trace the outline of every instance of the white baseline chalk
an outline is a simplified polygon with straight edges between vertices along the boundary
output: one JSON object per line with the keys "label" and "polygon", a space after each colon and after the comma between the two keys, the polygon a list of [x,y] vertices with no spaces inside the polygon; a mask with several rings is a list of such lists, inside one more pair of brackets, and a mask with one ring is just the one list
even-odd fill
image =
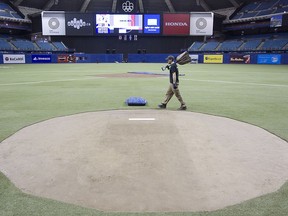
{"label": "white baseline chalk", "polygon": [[153,118],[129,118],[129,121],[154,121],[157,119]]}

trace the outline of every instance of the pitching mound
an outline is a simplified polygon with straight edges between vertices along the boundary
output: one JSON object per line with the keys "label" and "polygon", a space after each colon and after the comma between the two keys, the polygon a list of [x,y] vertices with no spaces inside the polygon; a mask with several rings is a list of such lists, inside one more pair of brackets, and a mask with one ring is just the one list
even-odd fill
{"label": "pitching mound", "polygon": [[286,142],[260,128],[225,118],[218,117],[195,113],[159,110],[128,110],[124,111],[109,111],[79,114],[71,116],[56,118],[27,127],[0,143],[0,169],[18,187],[25,192],[31,194],[106,211],[140,212],[145,211],[198,211],[219,209],[231,205],[278,190],[288,179],[288,146]]}

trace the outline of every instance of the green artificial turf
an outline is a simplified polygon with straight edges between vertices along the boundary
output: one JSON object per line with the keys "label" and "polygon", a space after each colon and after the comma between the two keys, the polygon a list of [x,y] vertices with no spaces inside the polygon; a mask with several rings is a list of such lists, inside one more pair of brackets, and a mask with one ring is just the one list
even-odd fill
{"label": "green artificial turf", "polygon": [[[76,113],[117,109],[135,109],[135,107],[127,107],[124,102],[130,96],[142,96],[148,101],[148,105],[139,109],[154,109],[164,98],[168,85],[168,77],[152,78],[100,78],[95,75],[133,72],[150,72],[161,73],[161,64],[114,64],[74,64],[4,65],[0,66],[0,142],[20,129],[33,123],[60,116],[70,115]],[[179,66],[180,72],[185,74],[180,80],[180,90],[188,107],[188,111],[198,112],[227,117],[246,122],[260,127],[288,141],[288,66],[258,65],[214,65],[199,64]],[[0,215],[19,215],[23,216],[40,215],[136,215],[144,216],[151,215],[231,216],[235,215],[268,216],[288,215],[288,184],[286,184],[277,192],[214,212],[190,213],[141,213],[137,214],[119,213],[107,213],[66,204],[51,200],[31,196],[23,193],[13,186],[5,176],[0,173]],[[180,105],[176,98],[172,98],[167,109],[176,110]]]}

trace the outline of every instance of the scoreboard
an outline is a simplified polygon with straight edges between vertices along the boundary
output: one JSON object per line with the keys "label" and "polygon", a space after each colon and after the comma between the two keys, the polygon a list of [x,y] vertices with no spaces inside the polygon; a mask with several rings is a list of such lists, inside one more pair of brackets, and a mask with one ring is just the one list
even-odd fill
{"label": "scoreboard", "polygon": [[92,13],[79,13],[59,11],[44,11],[41,13],[42,19],[42,31],[43,35],[60,36],[86,36],[133,35],[175,36],[185,36],[194,35],[198,36],[211,35],[213,34],[213,27],[214,15],[212,12],[180,13],[147,14],[114,14]]}

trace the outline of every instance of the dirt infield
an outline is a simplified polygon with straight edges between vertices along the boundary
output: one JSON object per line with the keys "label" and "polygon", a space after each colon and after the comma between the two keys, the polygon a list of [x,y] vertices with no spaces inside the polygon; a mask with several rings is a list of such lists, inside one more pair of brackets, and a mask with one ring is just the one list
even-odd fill
{"label": "dirt infield", "polygon": [[21,130],[0,143],[0,171],[10,178],[12,182],[24,192],[31,194],[106,211],[131,212],[150,212],[167,211],[165,212],[215,210],[278,190],[288,179],[288,146],[286,142],[262,129],[248,124],[224,118],[189,112],[183,112],[160,110],[119,110],[88,113],[56,118],[32,125]]}

